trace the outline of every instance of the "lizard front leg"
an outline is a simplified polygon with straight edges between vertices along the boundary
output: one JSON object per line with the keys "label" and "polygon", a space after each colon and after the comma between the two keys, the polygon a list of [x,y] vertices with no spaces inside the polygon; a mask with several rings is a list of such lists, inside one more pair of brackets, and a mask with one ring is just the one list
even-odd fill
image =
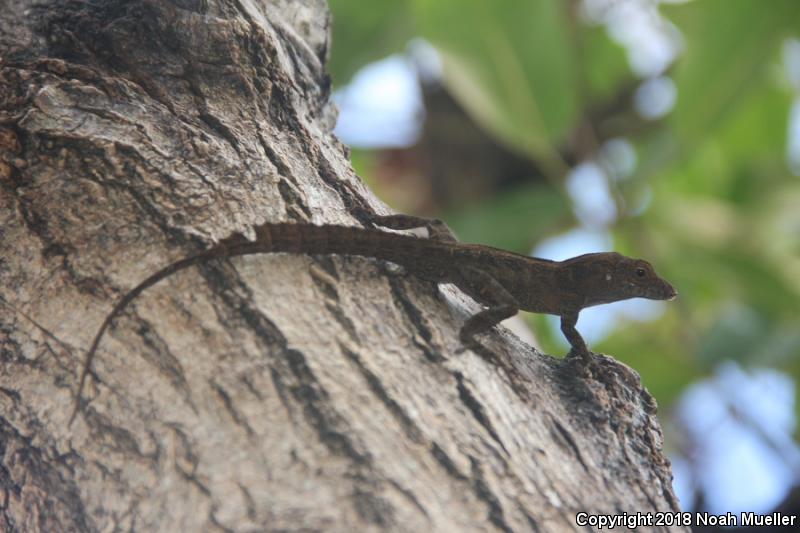
{"label": "lizard front leg", "polygon": [[[460,279],[452,281],[461,289],[478,302],[488,307],[468,319],[460,330],[460,340],[465,347],[475,346],[474,336],[491,328],[503,320],[512,316],[518,312],[519,304],[503,285],[486,272],[474,267],[459,267],[458,271]],[[442,242],[459,242],[452,231],[442,220],[403,214],[387,215],[367,215],[362,212],[365,218],[377,226],[397,230],[407,230],[426,227],[429,239]]]}
{"label": "lizard front leg", "polygon": [[571,357],[580,357],[585,361],[590,360],[590,353],[582,337],[575,327],[577,322],[579,313],[576,312],[572,313],[566,313],[561,315],[561,331],[567,339],[572,348],[567,356]]}
{"label": "lizard front leg", "polygon": [[455,284],[478,302],[486,305],[489,307],[471,317],[465,322],[460,331],[460,340],[465,347],[470,347],[475,345],[474,335],[488,330],[503,320],[512,316],[517,313],[519,306],[516,300],[511,293],[491,275],[479,269],[472,267],[460,267],[459,271],[461,279]]}

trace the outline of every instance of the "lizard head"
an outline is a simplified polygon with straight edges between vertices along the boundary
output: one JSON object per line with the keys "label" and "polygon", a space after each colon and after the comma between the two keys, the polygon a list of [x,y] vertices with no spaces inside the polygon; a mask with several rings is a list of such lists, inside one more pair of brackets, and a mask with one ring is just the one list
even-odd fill
{"label": "lizard head", "polygon": [[615,252],[603,252],[584,255],[565,261],[565,271],[568,277],[566,287],[575,287],[582,298],[581,306],[586,307],[638,297],[659,300],[672,300],[677,294],[675,287],[657,275],[649,262],[639,259],[630,258]]}
{"label": "lizard head", "polygon": [[673,300],[677,295],[677,290],[669,283],[657,275],[650,263],[644,260],[629,258],[618,254],[615,268],[609,270],[605,277],[605,281],[611,282],[618,287],[625,297],[630,298],[639,297],[657,300]]}

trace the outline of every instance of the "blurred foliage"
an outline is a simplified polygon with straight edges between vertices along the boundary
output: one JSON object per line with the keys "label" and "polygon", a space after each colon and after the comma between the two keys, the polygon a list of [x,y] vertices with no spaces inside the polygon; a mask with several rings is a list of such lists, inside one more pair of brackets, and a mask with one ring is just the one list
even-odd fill
{"label": "blurred foliage", "polygon": [[[469,241],[488,243],[501,248],[527,255],[536,243],[537,236],[546,235],[554,230],[568,206],[566,198],[553,188],[540,185],[524,185],[516,187],[511,191],[500,193],[486,200],[479,205],[445,214],[447,222],[458,230],[458,235],[469,235]],[[524,221],[524,230],[520,231],[520,223]],[[533,211],[536,215],[530,216]]]}
{"label": "blurred foliage", "polygon": [[[466,104],[475,119],[500,138],[554,170],[563,169],[551,140],[564,137],[577,118],[578,108],[575,78],[575,55],[569,35],[569,15],[563,8],[563,0],[541,0],[534,2],[516,2],[512,9],[504,2],[487,2],[483,0],[420,0],[414,3],[420,34],[435,46],[441,57],[447,86],[457,99]],[[459,21],[452,21],[455,13]],[[530,53],[539,50],[547,53]]]}
{"label": "blurred foliage", "polygon": [[[666,117],[649,121],[636,114],[632,94],[641,81],[628,65],[625,50],[610,37],[604,27],[581,19],[578,1],[550,0],[399,0],[371,3],[331,0],[334,17],[333,72],[336,83],[343,84],[362,62],[401,51],[413,37],[424,37],[442,57],[442,83],[484,131],[535,163],[546,179],[517,187],[446,217],[466,241],[484,242],[523,252],[542,238],[578,225],[564,181],[574,162],[595,160],[605,140],[623,136],[636,150],[636,166],[631,176],[608,181],[619,212],[610,229],[617,251],[650,259],[660,273],[679,288],[680,296],[656,323],[623,325],[596,348],[623,358],[639,372],[662,406],[668,406],[688,384],[709,374],[722,360],[735,359],[746,365],[771,365],[800,378],[800,178],[791,174],[787,162],[789,114],[799,90],[786,75],[782,52],[788,39],[799,37],[800,10],[796,0],[705,0],[662,6],[660,13],[672,23],[683,44],[679,57],[665,74],[674,81],[678,100]],[[540,333],[545,320],[535,317],[532,322]]]}
{"label": "blurred foliage", "polygon": [[369,62],[377,60],[403,49],[410,38],[416,35],[407,0],[383,0],[367,4],[350,0],[333,0],[330,7],[334,18],[333,37],[334,43],[329,65],[334,84],[341,85],[346,82],[362,67]]}

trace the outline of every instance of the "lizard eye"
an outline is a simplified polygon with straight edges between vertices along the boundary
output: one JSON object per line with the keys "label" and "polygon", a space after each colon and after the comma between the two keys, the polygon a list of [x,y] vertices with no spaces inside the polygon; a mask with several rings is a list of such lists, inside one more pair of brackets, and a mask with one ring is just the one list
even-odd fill
{"label": "lizard eye", "polygon": [[642,268],[637,268],[635,272],[638,277],[644,277],[645,275],[645,270]]}

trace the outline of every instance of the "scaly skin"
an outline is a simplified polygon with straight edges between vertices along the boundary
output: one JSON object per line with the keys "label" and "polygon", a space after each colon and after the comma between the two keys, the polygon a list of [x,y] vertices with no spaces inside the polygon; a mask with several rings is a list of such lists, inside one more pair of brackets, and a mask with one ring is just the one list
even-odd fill
{"label": "scaly skin", "polygon": [[77,413],[86,379],[98,347],[106,330],[127,305],[146,289],[180,270],[215,259],[267,253],[328,254],[365,256],[393,262],[403,267],[411,274],[436,283],[453,283],[486,308],[469,319],[461,328],[460,339],[466,347],[474,344],[474,335],[487,330],[520,310],[561,316],[561,330],[572,346],[571,354],[589,359],[589,352],[583,339],[575,328],[579,312],[586,307],[637,297],[661,300],[671,300],[678,294],[671,285],[656,274],[649,262],[629,258],[614,252],[588,254],[559,262],[525,256],[486,246],[459,243],[443,222],[404,215],[369,217],[375,225],[395,229],[428,228],[430,239],[372,229],[331,225],[319,226],[310,224],[268,223],[255,228],[256,238],[251,241],[240,235],[234,235],[208,250],[173,263],[153,274],[122,296],[109,313],[98,330],[84,360],[71,422]]}

